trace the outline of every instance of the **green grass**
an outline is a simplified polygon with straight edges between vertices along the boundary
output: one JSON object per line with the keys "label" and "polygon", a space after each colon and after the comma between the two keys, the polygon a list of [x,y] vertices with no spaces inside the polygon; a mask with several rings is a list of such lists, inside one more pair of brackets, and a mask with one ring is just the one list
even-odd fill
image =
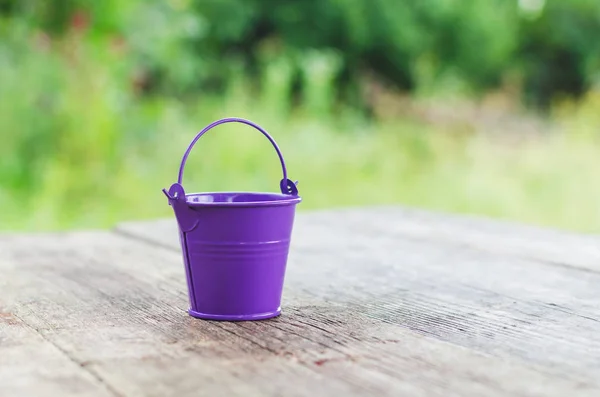
{"label": "green grass", "polygon": [[[75,66],[53,52],[29,52],[14,64],[0,64],[2,145],[0,151],[0,230],[41,230],[111,226],[120,221],[173,216],[161,190],[175,181],[180,158],[197,130],[220,117],[235,116],[250,119],[265,127],[277,140],[288,163],[290,177],[300,181],[299,190],[304,199],[300,210],[346,206],[398,204],[452,212],[478,214],[587,232],[600,232],[600,182],[595,171],[600,169],[600,146],[594,138],[595,112],[581,107],[569,109],[568,117],[561,116],[561,133],[525,139],[516,144],[502,138],[478,134],[458,134],[452,130],[398,118],[370,121],[351,108],[331,110],[327,88],[315,83],[310,97],[323,98],[317,106],[299,106],[290,111],[277,100],[285,96],[285,77],[282,90],[273,89],[260,96],[241,74],[233,76],[226,91],[218,95],[201,95],[181,101],[171,98],[136,97],[118,62],[107,53],[91,56],[85,49],[71,61]],[[243,125],[225,125],[216,128],[199,141],[188,162],[184,183],[188,191],[244,190],[276,192],[281,176],[276,154],[262,135]],[[264,79],[276,79],[278,71],[269,71]]]}

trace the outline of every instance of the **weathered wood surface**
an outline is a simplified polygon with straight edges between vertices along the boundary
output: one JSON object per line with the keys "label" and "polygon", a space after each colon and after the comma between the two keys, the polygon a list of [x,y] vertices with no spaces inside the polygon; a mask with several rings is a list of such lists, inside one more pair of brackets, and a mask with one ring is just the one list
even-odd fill
{"label": "weathered wood surface", "polygon": [[287,273],[282,317],[262,322],[230,323],[201,321],[186,316],[187,298],[175,223],[171,220],[120,225],[115,231],[0,236],[0,396],[212,396],[216,395],[273,396],[385,395],[440,396],[600,396],[600,238],[491,221],[392,208],[377,208],[300,213],[297,219]]}

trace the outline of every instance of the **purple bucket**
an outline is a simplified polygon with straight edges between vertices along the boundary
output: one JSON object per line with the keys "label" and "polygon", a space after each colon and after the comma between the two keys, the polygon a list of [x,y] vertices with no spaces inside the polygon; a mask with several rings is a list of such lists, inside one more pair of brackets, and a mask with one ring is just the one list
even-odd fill
{"label": "purple bucket", "polygon": [[[286,265],[296,206],[301,200],[295,183],[288,179],[284,159],[274,139],[261,127],[247,120],[236,118],[227,118],[213,122],[197,134],[184,154],[179,171],[178,182],[172,185],[168,191],[163,190],[173,208],[179,227],[180,240],[186,272],[190,305],[188,312],[191,316],[204,319],[233,321],[266,319],[279,315]],[[182,185],[183,172],[188,155],[199,138],[209,130],[217,125],[231,122],[239,122],[252,126],[268,138],[278,154],[283,172],[283,178],[280,184],[281,193],[227,192],[186,194]]]}

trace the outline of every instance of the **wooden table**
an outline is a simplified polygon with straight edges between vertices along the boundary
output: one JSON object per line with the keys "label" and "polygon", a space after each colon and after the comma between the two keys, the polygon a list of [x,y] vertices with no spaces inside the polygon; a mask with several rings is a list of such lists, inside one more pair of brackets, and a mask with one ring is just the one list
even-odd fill
{"label": "wooden table", "polygon": [[298,213],[288,265],[282,316],[273,320],[239,323],[201,321],[187,316],[186,283],[174,220],[124,224],[113,231],[80,231],[67,233],[0,235],[0,396],[7,396],[478,396],[600,396],[600,238],[479,219],[435,214],[399,208],[376,208]]}

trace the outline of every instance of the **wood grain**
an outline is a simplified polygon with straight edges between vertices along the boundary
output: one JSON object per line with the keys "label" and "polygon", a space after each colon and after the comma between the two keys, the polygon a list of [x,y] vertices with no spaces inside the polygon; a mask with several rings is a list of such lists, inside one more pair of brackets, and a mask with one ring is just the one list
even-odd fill
{"label": "wood grain", "polygon": [[341,395],[358,396],[597,396],[600,392],[600,346],[599,273],[585,264],[594,254],[586,251],[578,263],[565,265],[505,249],[486,249],[447,238],[437,240],[394,228],[398,215],[392,210],[386,218],[372,209],[370,216],[351,211],[299,214],[290,256],[281,318],[244,324],[200,321],[188,316],[183,265],[172,220],[124,225],[117,233],[99,232],[6,236],[0,238],[0,395],[19,395],[162,396],[170,395],[319,396]]}
{"label": "wood grain", "polygon": [[[433,244],[444,242],[486,251],[495,254],[508,255],[524,259],[540,260],[557,265],[576,267],[586,270],[600,272],[600,236],[573,233],[472,216],[461,216],[397,207],[376,207],[372,208],[344,209],[308,212],[297,218],[295,233],[301,237],[295,243],[310,246],[327,232],[329,225],[351,231],[357,236],[383,235],[430,241]],[[117,227],[117,231],[136,236],[151,242],[174,247],[178,245],[175,222],[169,219],[151,222],[123,223]],[[348,232],[340,236],[329,236],[329,240],[336,242],[336,246],[344,246]]]}
{"label": "wood grain", "polygon": [[[0,243],[0,396],[75,396],[104,397],[113,395],[110,386],[105,383],[93,372],[87,370],[74,360],[68,351],[53,343],[22,319],[20,315],[29,315],[25,309],[17,311],[13,309],[19,302],[18,294],[20,290],[32,289],[35,278],[31,274],[18,271],[19,263],[6,261],[7,248]],[[43,301],[42,295],[32,299]]]}
{"label": "wood grain", "polygon": [[[343,304],[350,310],[455,344],[505,358],[515,357],[544,366],[559,373],[566,371],[585,373],[592,378],[600,375],[600,296],[600,274],[583,269],[557,265],[553,262],[521,259],[508,253],[501,254],[443,240],[435,242],[419,239],[410,239],[394,233],[373,232],[365,222],[360,228],[351,226],[355,221],[349,213],[346,217],[330,218],[328,222],[297,222],[287,279],[286,301],[305,300]],[[162,237],[173,250],[179,252],[178,245],[164,235],[166,229],[176,234],[173,224],[164,228],[166,222],[144,223],[141,238],[150,240],[152,234]],[[128,235],[138,235],[130,227]]]}

